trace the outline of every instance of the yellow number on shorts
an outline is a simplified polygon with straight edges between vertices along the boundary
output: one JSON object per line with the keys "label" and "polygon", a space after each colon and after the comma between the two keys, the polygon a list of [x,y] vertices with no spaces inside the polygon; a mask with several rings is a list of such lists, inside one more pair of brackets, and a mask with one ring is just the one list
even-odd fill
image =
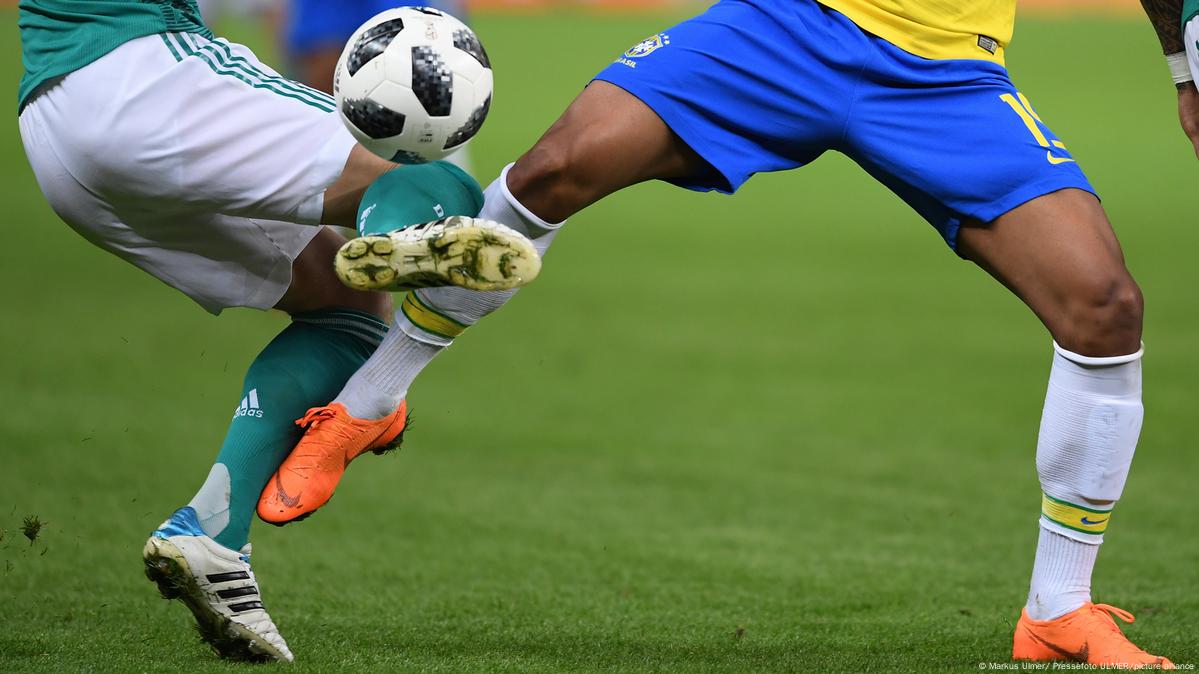
{"label": "yellow number on shorts", "polygon": [[1050,148],[1066,149],[1065,144],[1058,140],[1049,141],[1038,125],[1041,120],[1034,110],[1026,97],[1021,93],[1017,92],[1015,96],[1008,94],[1001,95],[1000,99],[1007,103],[1021,119],[1039,145],[1047,149],[1047,160],[1052,164],[1059,164],[1075,161],[1071,158],[1055,156]]}

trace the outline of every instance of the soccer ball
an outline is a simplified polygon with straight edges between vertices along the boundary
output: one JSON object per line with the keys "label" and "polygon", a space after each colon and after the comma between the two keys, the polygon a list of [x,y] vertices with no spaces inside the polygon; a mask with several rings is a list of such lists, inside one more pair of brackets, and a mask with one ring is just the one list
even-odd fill
{"label": "soccer ball", "polygon": [[366,22],[352,35],[338,62],[334,80],[335,99],[344,123],[363,146],[385,159],[408,164],[439,160],[462,146],[478,133],[489,111],[493,88],[493,76],[488,56],[474,32],[462,22],[440,10],[424,7],[402,7],[385,11]]}

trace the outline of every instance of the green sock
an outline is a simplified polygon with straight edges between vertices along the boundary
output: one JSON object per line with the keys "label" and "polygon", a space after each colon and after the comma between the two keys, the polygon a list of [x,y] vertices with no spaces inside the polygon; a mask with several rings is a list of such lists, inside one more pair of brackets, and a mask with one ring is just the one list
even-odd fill
{"label": "green sock", "polygon": [[219,454],[205,484],[189,505],[194,508],[205,532],[226,547],[239,551],[247,542],[250,527],[262,489],[300,439],[303,430],[294,423],[312,407],[327,404],[374,351],[387,331],[387,325],[372,315],[345,309],[319,311],[293,316],[293,321],[255,358],[246,375],[241,399]]}
{"label": "green sock", "polygon": [[479,184],[468,174],[455,165],[442,161],[424,164],[400,166],[378,178],[364,194],[359,208],[358,230],[360,235],[376,235],[456,215],[476,216],[483,206],[484,196]]}

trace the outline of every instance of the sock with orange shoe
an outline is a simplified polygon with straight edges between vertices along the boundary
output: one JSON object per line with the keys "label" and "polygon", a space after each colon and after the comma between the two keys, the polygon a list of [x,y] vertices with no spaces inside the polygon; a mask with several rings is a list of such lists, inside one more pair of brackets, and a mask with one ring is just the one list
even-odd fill
{"label": "sock with orange shoe", "polygon": [[1039,540],[1028,601],[1014,631],[1012,656],[1015,660],[1070,661],[1127,668],[1174,668],[1169,659],[1146,652],[1128,640],[1115,621],[1133,622],[1133,614],[1115,607],[1091,602],[1091,575],[1115,505],[1123,491],[1140,432],[1143,415],[1141,396],[1141,351],[1124,356],[1095,358],[1073,353],[1056,344],[1038,444],[1037,467],[1043,491]]}
{"label": "sock with orange shoe", "polygon": [[195,509],[203,531],[222,545],[238,551],[245,545],[261,491],[304,432],[296,423],[309,409],[328,402],[375,350],[387,332],[387,326],[375,316],[347,309],[318,311],[294,316],[292,322],[255,359],[246,374],[241,398],[216,461],[204,485],[188,505]]}
{"label": "sock with orange shoe", "polygon": [[1038,443],[1037,465],[1043,491],[1039,542],[1026,611],[1033,620],[1052,620],[1080,607],[1090,600],[1091,574],[1115,504],[1121,496],[1138,440],[1143,416],[1141,396],[1141,351],[1122,357],[1092,358],[1070,352],[1056,344]]}

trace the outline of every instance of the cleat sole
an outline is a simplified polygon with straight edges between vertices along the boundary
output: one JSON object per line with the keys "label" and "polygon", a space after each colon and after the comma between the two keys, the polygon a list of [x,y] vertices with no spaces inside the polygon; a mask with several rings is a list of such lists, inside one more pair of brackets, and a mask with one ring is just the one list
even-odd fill
{"label": "cleat sole", "polygon": [[[290,524],[301,522],[312,516],[317,510],[313,510],[291,519],[283,521],[274,521],[265,519],[260,516],[259,519],[264,522],[272,526],[279,528],[284,527]],[[328,505],[328,501],[324,505],[320,506]]]}
{"label": "cleat sole", "polygon": [[363,291],[400,291],[423,287],[456,286],[478,291],[510,290],[534,281],[540,271],[541,259],[531,242],[522,235],[498,223],[462,216],[454,216],[438,222],[422,238],[406,238],[403,230],[385,235],[364,236],[344,244],[335,258],[335,271],[346,286]]}
{"label": "cleat sole", "polygon": [[161,595],[168,600],[178,599],[185,604],[195,617],[197,630],[202,640],[208,644],[218,656],[226,659],[250,662],[286,662],[287,658],[282,653],[249,630],[209,607],[182,552],[168,540],[152,537],[147,542],[143,551],[146,576],[157,585]]}

